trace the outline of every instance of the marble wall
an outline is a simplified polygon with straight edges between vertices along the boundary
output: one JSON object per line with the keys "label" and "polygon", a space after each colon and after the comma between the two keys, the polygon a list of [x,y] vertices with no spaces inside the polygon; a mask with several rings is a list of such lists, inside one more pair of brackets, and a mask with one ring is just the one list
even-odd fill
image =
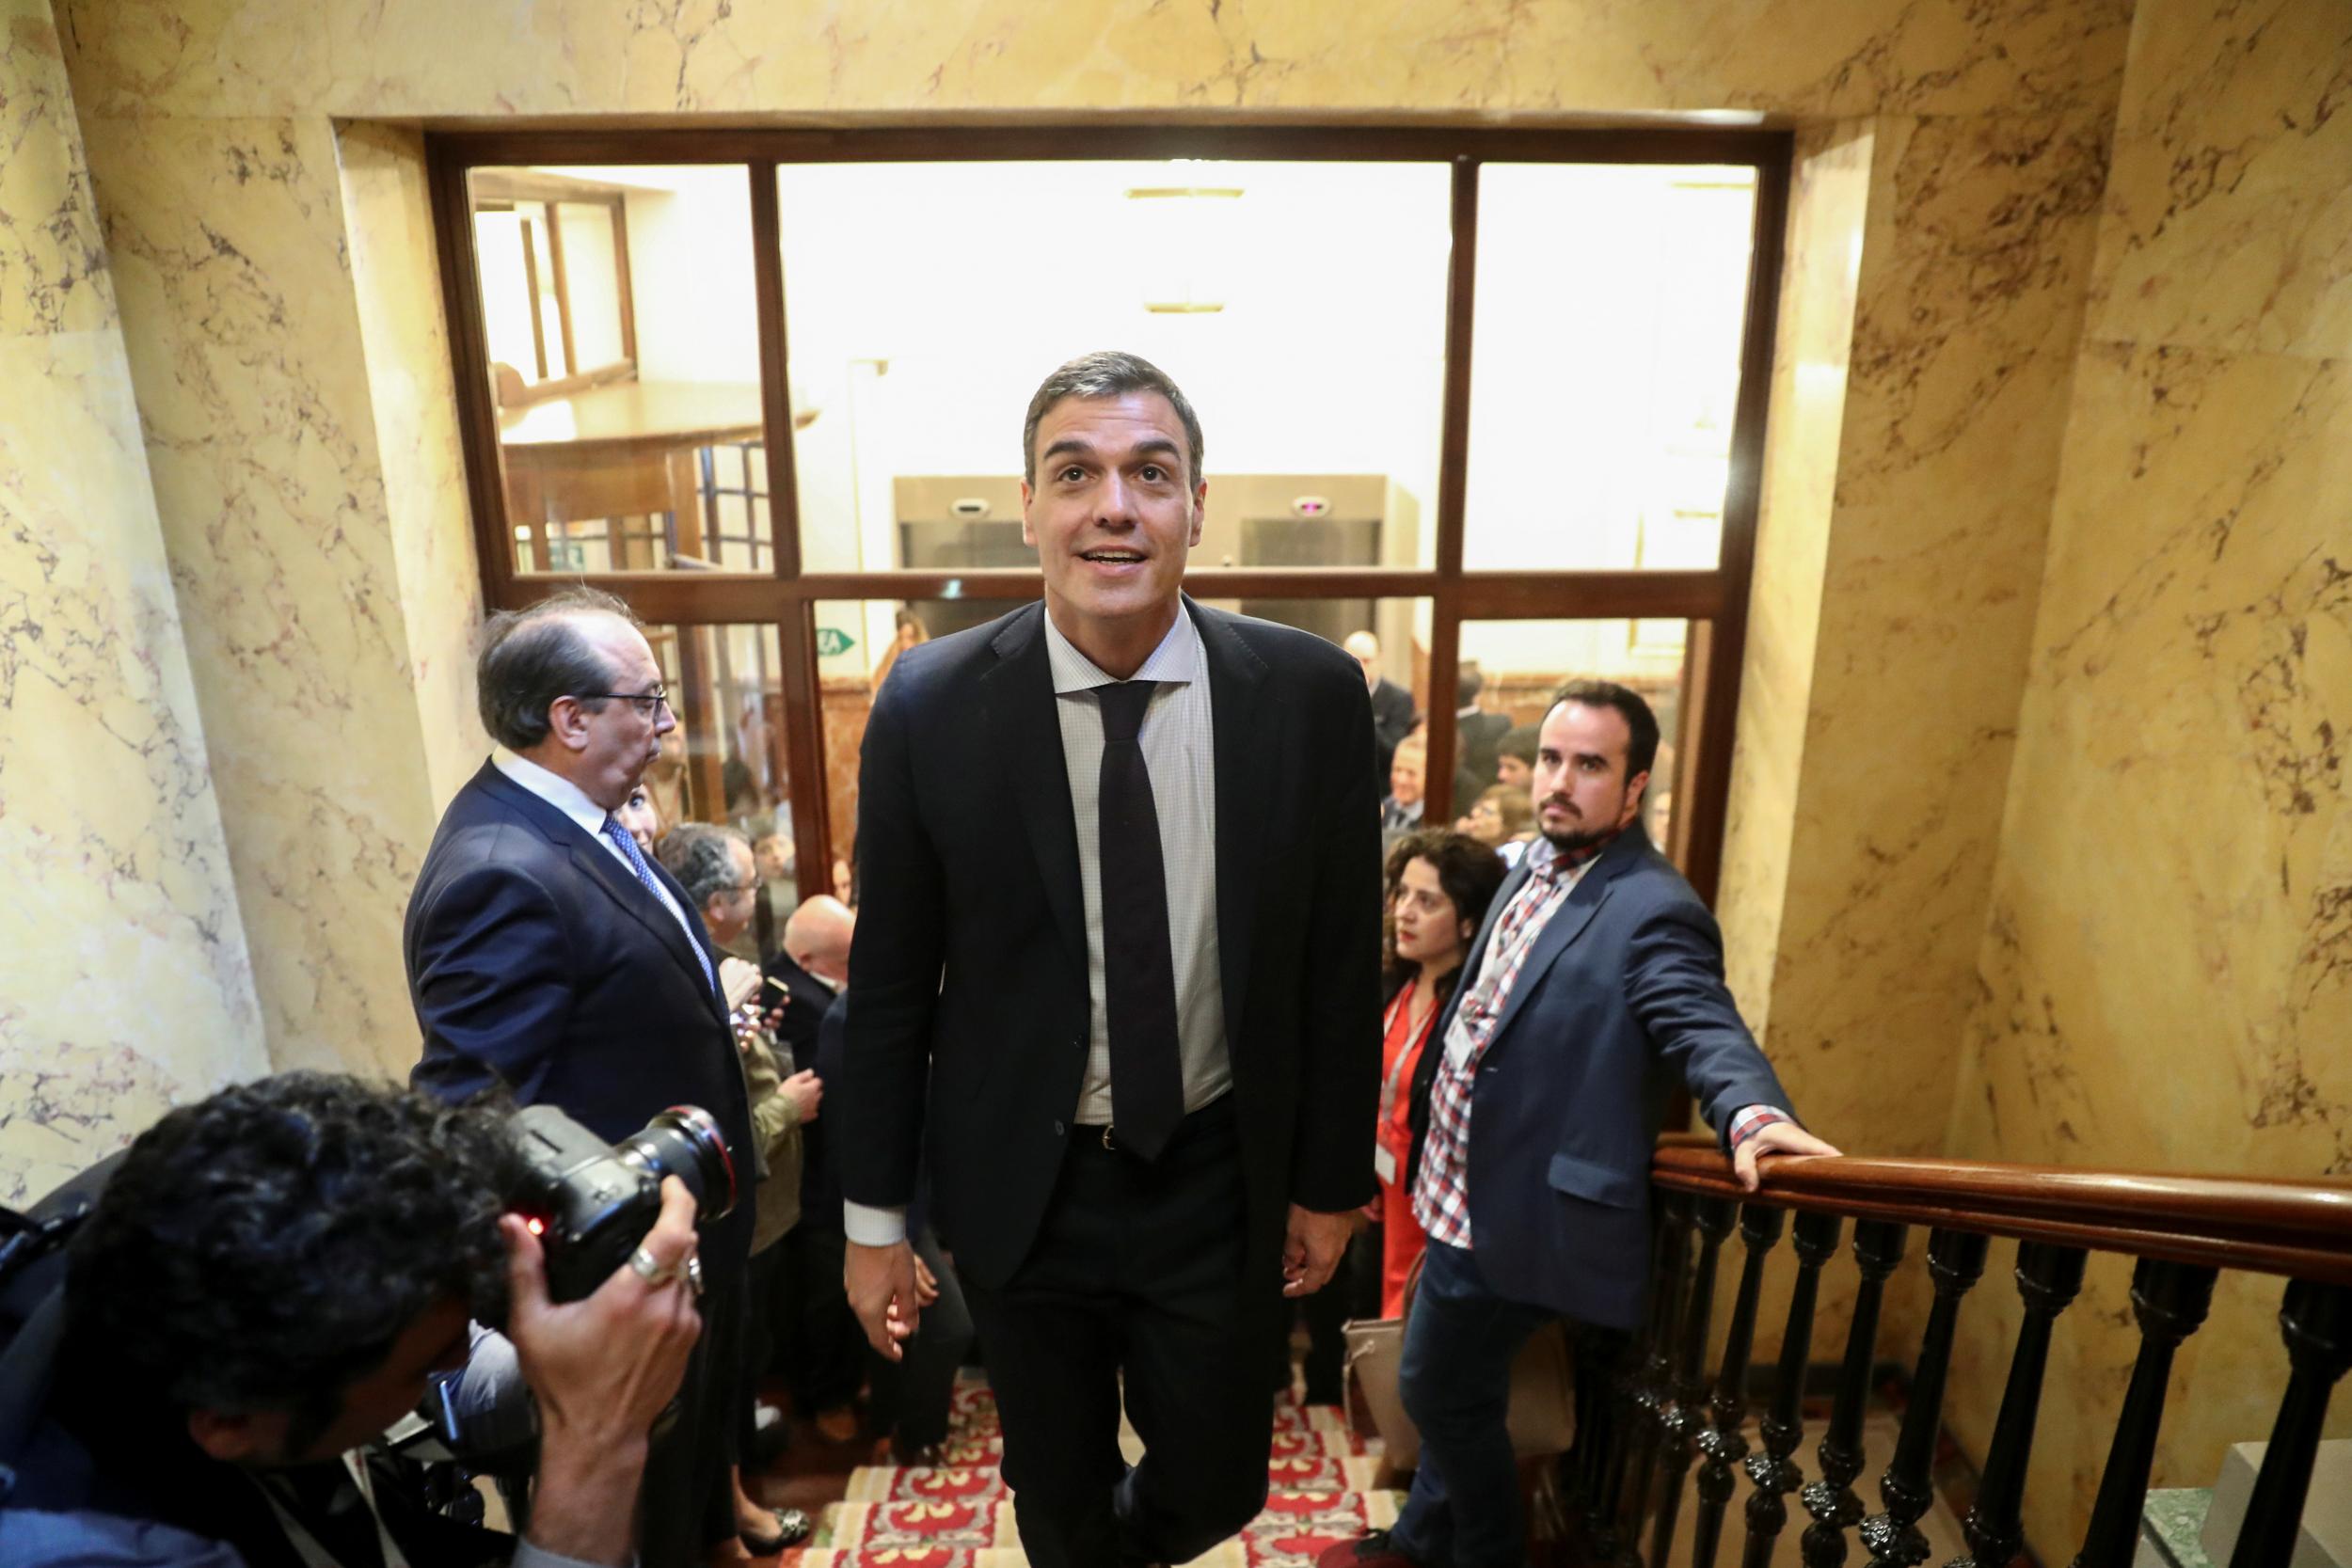
{"label": "marble wall", "polygon": [[[2352,812],[2344,755],[2352,726],[2352,12],[2333,0],[2285,0],[2222,8],[2183,0],[2141,0],[2135,21],[2085,333],[2067,412],[2060,478],[1948,1148],[1963,1157],[2294,1176],[2352,1175]],[[2278,1282],[2227,1275],[2210,1323],[2184,1350],[2158,1460],[2158,1484],[2211,1485],[2224,1444],[2265,1436],[2286,1372],[2275,1325]],[[2029,1520],[2045,1561],[2080,1528],[2136,1347],[2123,1265],[2105,1259],[2058,1334],[2051,1373],[2069,1392],[2046,1417],[2051,1464],[2038,1465]],[[1996,1272],[1964,1319],[1953,1423],[1965,1442],[1985,1441],[2018,1312],[2014,1292]]]}
{"label": "marble wall", "polygon": [[133,396],[132,379],[60,47],[46,0],[0,0],[0,873],[18,893],[0,911],[0,1201],[20,1202],[107,1153],[166,1109],[265,1066],[252,974]]}

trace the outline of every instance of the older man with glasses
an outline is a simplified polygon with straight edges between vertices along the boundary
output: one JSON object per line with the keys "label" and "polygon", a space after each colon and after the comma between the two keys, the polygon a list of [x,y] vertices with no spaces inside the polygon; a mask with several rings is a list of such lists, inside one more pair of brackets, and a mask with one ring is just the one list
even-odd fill
{"label": "older man with glasses", "polygon": [[453,1101],[501,1087],[518,1103],[553,1103],[608,1140],[630,1134],[669,1105],[696,1104],[717,1117],[746,1189],[733,1212],[706,1227],[699,1245],[707,1287],[704,1337],[682,1390],[679,1418],[652,1444],[641,1496],[638,1535],[644,1568],[689,1568],[737,1533],[729,1475],[736,1455],[731,1397],[740,1379],[743,1283],[754,1220],[748,1187],[757,1162],[744,1077],[718,982],[719,957],[693,899],[644,854],[618,817],[675,722],[650,646],[628,608],[611,595],[578,588],[489,621],[477,673],[482,718],[498,749],[450,803],[412,893],[404,933],[407,973],[424,1046],[411,1083]]}

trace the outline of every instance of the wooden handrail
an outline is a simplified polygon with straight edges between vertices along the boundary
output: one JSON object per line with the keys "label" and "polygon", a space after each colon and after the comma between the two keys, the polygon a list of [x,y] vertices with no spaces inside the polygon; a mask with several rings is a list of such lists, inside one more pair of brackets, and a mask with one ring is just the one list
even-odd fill
{"label": "wooden handrail", "polygon": [[2229,1176],[2191,1176],[1982,1163],[1934,1158],[1774,1157],[1764,1162],[1759,1192],[1744,1194],[1719,1151],[1679,1140],[1662,1140],[1653,1156],[1652,1180],[1670,1190],[1782,1207],[2035,1240],[2185,1263],[2266,1273],[2328,1284],[2352,1285],[2352,1180],[2290,1181]]}

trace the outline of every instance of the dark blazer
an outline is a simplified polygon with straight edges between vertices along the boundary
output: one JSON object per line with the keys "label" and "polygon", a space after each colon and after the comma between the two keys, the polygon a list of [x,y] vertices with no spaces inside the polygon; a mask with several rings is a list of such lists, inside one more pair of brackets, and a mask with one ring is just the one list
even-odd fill
{"label": "dark blazer", "polygon": [[[1041,603],[905,652],[878,697],[866,734],[859,794],[863,898],[851,958],[846,1069],[836,1128],[847,1198],[878,1207],[909,1202],[921,1149],[929,1149],[939,1233],[952,1239],[960,1269],[985,1287],[1003,1287],[1030,1248],[1061,1164],[1088,1055],[1089,1004],[1078,850]],[[1370,710],[1360,667],[1319,637],[1200,606],[1184,599],[1204,648],[1214,716],[1218,957],[1243,1163],[1249,1278],[1275,1279],[1288,1204],[1338,1212],[1368,1200],[1379,1050],[1379,879]]]}
{"label": "dark blazer", "polygon": [[[1605,848],[1540,933],[1512,989],[1472,1088],[1468,1179],[1473,1248],[1482,1276],[1503,1298],[1546,1305],[1580,1321],[1629,1330],[1639,1324],[1650,1252],[1648,1168],[1672,1086],[1683,1082],[1720,1138],[1736,1112],[1760,1102],[1794,1114],[1774,1074],[1738,1013],[1724,978],[1721,938],[1713,917],[1681,877],[1633,826]],[[1531,873],[1524,861],[1502,884],[1415,1078],[1415,1173],[1428,1125],[1429,1092],[1455,1011],[1476,983],[1493,929]]]}
{"label": "dark blazer", "polygon": [[1375,733],[1376,793],[1384,798],[1389,790],[1389,777],[1394,751],[1420,720],[1408,690],[1382,676],[1369,693]]}
{"label": "dark blazer", "polygon": [[[756,1155],[741,1064],[723,1008],[678,923],[616,857],[557,809],[485,765],[451,801],[413,890],[404,930],[407,970],[424,1047],[411,1085],[453,1101],[502,1084],[519,1103],[553,1103],[608,1140],[625,1137],[669,1105],[696,1104],[716,1117],[738,1164],[739,1201],[734,1212],[704,1232],[705,1271],[738,1269],[748,1253]],[[715,970],[718,960],[690,897],[656,863],[652,868],[669,889]]]}
{"label": "dark blazer", "polygon": [[792,1053],[794,1071],[814,1068],[820,1024],[836,999],[836,992],[780,951],[768,959],[763,969],[764,976],[786,988],[780,995],[773,986],[763,987],[762,1006],[771,1008],[784,1002],[785,1010],[775,1028],[778,1041]]}

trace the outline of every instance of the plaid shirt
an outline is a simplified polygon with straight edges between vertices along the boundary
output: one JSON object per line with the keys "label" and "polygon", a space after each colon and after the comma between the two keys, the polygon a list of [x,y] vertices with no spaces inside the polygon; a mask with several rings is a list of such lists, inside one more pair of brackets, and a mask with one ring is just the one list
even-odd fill
{"label": "plaid shirt", "polygon": [[[1449,1028],[1431,1094],[1429,1123],[1412,1201],[1412,1212],[1430,1240],[1467,1250],[1472,1247],[1467,1177],[1467,1158],[1475,1076],[1520,971],[1536,940],[1608,841],[1567,854],[1539,838],[1525,855],[1530,874],[1502,913],[1486,948],[1479,977],[1463,996]],[[1735,1149],[1765,1126],[1788,1118],[1771,1106],[1746,1106],[1734,1119],[1729,1142]]]}

